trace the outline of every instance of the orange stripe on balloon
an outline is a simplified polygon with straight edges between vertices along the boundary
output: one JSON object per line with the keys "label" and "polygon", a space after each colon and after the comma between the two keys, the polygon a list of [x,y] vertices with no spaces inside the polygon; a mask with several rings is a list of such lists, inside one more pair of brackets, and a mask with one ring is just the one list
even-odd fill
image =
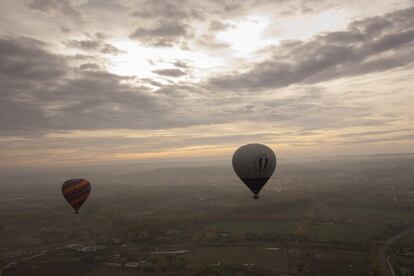
{"label": "orange stripe on balloon", "polygon": [[88,182],[84,180],[80,183],[72,186],[69,186],[63,189],[63,194],[67,194],[77,190],[83,189],[84,187],[88,186],[89,182]]}
{"label": "orange stripe on balloon", "polygon": [[74,208],[79,202],[83,202],[82,203],[86,200],[89,195],[89,192],[86,193],[75,199],[70,202],[70,206],[71,204]]}

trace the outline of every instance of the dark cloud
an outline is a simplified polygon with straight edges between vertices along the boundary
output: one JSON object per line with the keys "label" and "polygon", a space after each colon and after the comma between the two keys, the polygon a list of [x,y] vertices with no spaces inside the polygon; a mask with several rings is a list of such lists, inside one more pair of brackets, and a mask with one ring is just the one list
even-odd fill
{"label": "dark cloud", "polygon": [[[162,47],[170,47],[178,44],[182,48],[191,48],[186,45],[182,45],[182,39],[190,40],[197,37],[192,27],[201,22],[207,22],[208,28],[205,33],[198,34],[198,45],[203,44],[212,48],[216,48],[226,46],[217,42],[211,42],[212,32],[223,30],[231,26],[231,25],[220,21],[214,18],[230,18],[240,14],[245,10],[241,4],[236,1],[230,0],[217,0],[213,1],[205,0],[195,1],[185,0],[179,1],[157,0],[146,0],[137,5],[139,7],[132,13],[132,17],[140,19],[137,23],[140,27],[130,34],[130,38],[137,40],[147,45]],[[255,0],[247,2],[245,6],[254,6]]]}
{"label": "dark cloud", "polygon": [[298,83],[315,83],[342,77],[360,75],[386,70],[407,65],[414,61],[414,20],[412,14],[414,14],[414,8],[395,12],[379,17],[371,18],[356,22],[350,25],[347,31],[339,32],[332,32],[320,35],[309,41],[284,44],[274,48],[273,58],[254,65],[248,70],[242,73],[236,72],[232,74],[213,78],[209,80],[210,84],[220,89],[243,90],[279,88]]}
{"label": "dark cloud", "polygon": [[69,47],[81,49],[87,51],[98,51],[101,45],[100,41],[96,40],[68,40],[64,42],[65,45]]}
{"label": "dark cloud", "polygon": [[157,26],[145,28],[143,27],[137,28],[130,36],[131,39],[137,40],[144,44],[161,47],[169,47],[179,43],[183,38],[187,38],[192,36],[190,26],[184,23],[172,21],[160,21]]}
{"label": "dark cloud", "polygon": [[161,69],[157,70],[151,71],[157,74],[162,76],[175,77],[180,77],[186,75],[186,72],[183,71],[179,69]]}
{"label": "dark cloud", "polygon": [[106,35],[102,33],[97,33],[94,35],[88,35],[89,38],[84,40],[67,40],[63,42],[67,47],[80,49],[81,50],[89,52],[99,52],[105,54],[117,55],[123,53],[125,53],[114,46],[106,42]]}
{"label": "dark cloud", "polygon": [[183,140],[183,145],[195,145],[216,144],[230,144],[235,141],[241,142],[248,143],[252,141],[269,141],[277,136],[273,133],[261,133],[257,134],[245,134],[229,135],[213,136],[201,137],[187,138]]}
{"label": "dark cloud", "polygon": [[71,29],[65,26],[61,26],[60,29],[62,32],[62,33],[67,34],[71,32]]}
{"label": "dark cloud", "polygon": [[229,48],[231,46],[230,45],[223,42],[217,40],[214,35],[208,34],[204,35],[203,35],[197,38],[196,42],[197,46],[204,48],[208,48],[207,49],[212,51],[219,50],[225,50]]}
{"label": "dark cloud", "polygon": [[[273,99],[264,99],[261,97],[250,96],[246,94],[229,94],[227,104],[223,97],[214,101],[209,102],[209,106],[214,106],[215,114],[230,121],[236,121],[263,122],[276,124],[278,128],[288,128],[293,126],[304,131],[308,131],[340,129],[357,126],[362,127],[383,127],[397,118],[372,118],[373,109],[365,103],[345,103],[341,95],[329,96],[331,91],[314,87],[307,87],[289,91],[290,96],[283,96]],[[209,114],[210,120],[213,115]]]}
{"label": "dark cloud", "polygon": [[184,69],[188,69],[190,67],[186,62],[177,60],[178,61],[176,61],[172,64],[176,67]]}
{"label": "dark cloud", "polygon": [[[99,58],[98,53],[118,54],[119,50],[109,43],[108,37],[101,33],[64,41],[67,46],[82,50],[82,54],[70,57],[54,54],[48,50],[50,46],[38,40],[9,36],[0,38],[0,134],[15,134],[27,137],[42,133],[53,133],[74,130],[101,130],[114,129],[149,130],[193,126],[202,127],[215,124],[266,124],[274,129],[292,128],[298,130],[298,137],[348,127],[387,127],[393,122],[401,122],[401,116],[392,117],[378,116],[379,112],[367,103],[367,99],[375,97],[376,91],[370,87],[363,88],[371,91],[363,103],[355,100],[360,93],[329,96],[332,91],[320,91],[307,84],[349,76],[361,75],[403,66],[413,61],[413,8],[383,16],[364,19],[352,23],[345,31],[320,34],[307,41],[282,41],[280,45],[267,49],[271,54],[269,59],[255,63],[254,56],[246,68],[238,68],[230,75],[219,75],[223,67],[217,68],[217,77],[209,79],[208,85],[202,85],[195,80],[191,83],[184,81],[175,84],[172,78],[144,79],[121,77],[104,71],[105,60]],[[125,21],[139,27],[131,34],[131,30],[125,31],[133,39],[147,45],[164,46],[183,45],[184,41],[195,47],[204,46],[213,57],[216,49],[226,49],[228,45],[216,41],[211,33],[231,27],[219,20],[226,20],[246,9],[237,1],[151,1]],[[177,137],[169,144],[171,137],[142,139],[103,139],[101,149],[115,148],[122,151],[120,144],[134,145],[137,141],[151,145],[152,150],[170,146],[230,143],[234,141],[248,141],[252,139],[277,139],[271,134],[265,133],[250,135],[246,126],[246,135],[228,135],[231,131],[220,136],[202,137],[192,134],[186,138]],[[162,60],[154,59],[154,67],[158,62],[173,68],[152,71],[156,74],[169,77],[180,77],[197,70],[197,61],[177,60],[173,56]],[[31,8],[53,15],[62,14],[62,10],[57,1],[30,1]],[[56,148],[65,148],[60,143],[67,143],[69,149],[77,140],[56,139]],[[207,34],[194,34],[198,23],[205,23]],[[281,93],[273,93],[272,89],[288,86],[292,84],[303,84],[285,90]],[[92,13],[101,1],[88,1],[88,10]],[[95,139],[78,138],[88,146],[94,147]],[[103,26],[112,26],[113,21],[94,25],[107,32]],[[129,7],[118,7],[117,12],[130,12]],[[369,135],[389,135],[381,131],[372,131]],[[69,24],[71,35],[79,30]],[[104,16],[109,6],[99,10]],[[255,94],[262,88],[268,93]],[[227,88],[235,93],[222,93]],[[113,1],[105,0],[106,5],[112,5]],[[384,107],[394,108],[392,102]],[[353,140],[351,136],[338,138]],[[68,26],[61,22],[55,26]],[[108,11],[108,18],[115,18]],[[152,5],[159,6],[151,10]],[[246,89],[252,93],[243,93]]]}
{"label": "dark cloud", "polygon": [[396,134],[396,132],[408,132],[406,131],[413,132],[414,130],[409,128],[407,129],[399,129],[398,131],[394,130],[379,130],[373,131],[357,132],[344,134],[338,135],[338,137],[350,139],[349,138],[353,139],[356,138],[366,137],[370,137],[387,134]]}
{"label": "dark cloud", "polygon": [[43,80],[52,80],[62,76],[66,73],[61,64],[66,61],[62,57],[51,55],[44,49],[46,44],[37,40],[23,37],[6,37],[0,37],[0,75],[6,78],[10,81],[14,80],[18,81]]}
{"label": "dark cloud", "polygon": [[31,0],[27,5],[30,9],[37,10],[46,13],[54,15],[61,15],[75,17],[82,17],[82,14],[80,10],[75,8],[71,3],[69,0]]}
{"label": "dark cloud", "polygon": [[79,67],[80,70],[99,70],[101,69],[99,65],[95,63],[83,63],[85,64],[81,64]]}
{"label": "dark cloud", "polygon": [[140,4],[140,8],[133,12],[132,16],[140,18],[155,18],[153,17],[166,18],[171,20],[182,19],[188,17],[187,13],[184,9],[177,6],[171,1],[149,0],[144,3]]}
{"label": "dark cloud", "polygon": [[124,53],[125,52],[108,43],[106,43],[101,47],[100,52],[106,54],[116,55]]}
{"label": "dark cloud", "polygon": [[163,84],[159,82],[152,79],[148,79],[148,78],[146,79],[142,79],[142,81],[151,85],[160,88],[158,87],[163,87]]}
{"label": "dark cloud", "polygon": [[388,142],[397,142],[410,141],[414,141],[414,134],[403,134],[402,136],[398,130],[395,136],[390,137],[386,137],[378,135],[373,136],[369,137],[357,137],[354,139],[347,139],[343,141],[340,141],[334,143],[336,144],[342,145],[363,144],[381,143]]}
{"label": "dark cloud", "polygon": [[242,3],[236,0],[199,0],[195,1],[189,0],[172,1],[168,0],[145,0],[133,5],[137,8],[130,14],[135,18],[142,20],[148,20],[153,21],[164,20],[185,22],[190,24],[196,21],[215,21],[212,26],[219,26],[215,23],[219,22],[216,18],[229,18],[240,15],[255,7],[263,4],[262,1],[252,0],[245,1]]}
{"label": "dark cloud", "polygon": [[180,107],[179,103],[170,97],[166,97],[161,94],[152,94],[150,90],[144,86],[131,86],[124,83],[130,79],[99,70],[96,64],[87,63],[80,66],[80,70],[69,67],[67,58],[48,52],[44,43],[32,39],[19,37],[1,37],[0,42],[0,81],[2,85],[0,103],[0,132],[5,133],[26,133],[30,134],[55,130],[86,129],[111,129],[115,128],[146,129],[153,129],[192,124],[184,114],[174,114]]}
{"label": "dark cloud", "polygon": [[162,21],[158,26],[151,28],[139,28],[131,35],[133,38],[152,37],[174,37],[187,35],[187,31],[188,27],[186,24],[181,24],[176,22],[172,22]]}
{"label": "dark cloud", "polygon": [[200,18],[202,17],[201,13],[197,10],[192,8],[192,4],[187,1],[183,1],[177,2],[165,0],[148,0],[140,4],[138,9],[132,13],[132,16],[140,18],[148,19],[159,18],[173,20],[181,20],[190,18]]}
{"label": "dark cloud", "polygon": [[231,25],[227,23],[223,23],[223,22],[217,20],[213,20],[210,24],[209,29],[210,31],[214,31],[214,32],[218,31],[222,31],[227,29],[227,28],[231,27]]}
{"label": "dark cloud", "polygon": [[[69,66],[70,58],[57,55],[47,51],[47,45],[37,40],[19,37],[2,37],[0,41],[0,81],[2,85],[0,103],[0,133],[16,133],[22,135],[67,130],[138,129],[152,129],[169,128],[220,123],[234,123],[242,121],[275,123],[283,128],[293,126],[306,130],[360,126],[379,126],[396,119],[370,119],[371,109],[364,104],[344,104],[342,98],[327,98],[324,91],[316,88],[304,89],[307,91],[295,91],[293,96],[276,99],[255,98],[243,98],[242,94],[218,95],[195,84],[186,83],[165,85],[147,80],[136,80],[136,86],[125,84],[132,79],[125,77],[121,77],[101,70],[98,64],[85,62],[75,69]],[[173,76],[180,75],[184,72],[179,69],[164,69],[169,71],[155,73]],[[158,87],[155,91],[146,86],[149,83]],[[80,61],[86,59],[79,56]],[[343,116],[350,113],[353,116]]]}

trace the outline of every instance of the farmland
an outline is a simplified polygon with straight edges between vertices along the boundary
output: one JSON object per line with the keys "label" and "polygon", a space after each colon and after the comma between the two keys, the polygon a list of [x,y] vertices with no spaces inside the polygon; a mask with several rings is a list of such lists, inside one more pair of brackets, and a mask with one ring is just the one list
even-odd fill
{"label": "farmland", "polygon": [[[399,173],[394,173],[393,161],[382,163],[375,160],[364,164],[332,165],[320,167],[320,163],[282,164],[276,176],[264,187],[259,200],[252,200],[248,190],[234,177],[229,167],[224,166],[162,168],[118,173],[107,171],[96,172],[88,177],[93,185],[93,193],[76,217],[60,196],[58,186],[59,172],[49,172],[44,174],[4,176],[1,184],[10,192],[0,195],[0,264],[4,269],[2,275],[44,275],[48,272],[63,275],[192,275],[230,275],[238,275],[248,272],[270,275],[302,271],[319,275],[361,275],[378,272],[379,266],[376,262],[377,251],[385,241],[414,224],[412,204],[414,187],[410,180],[414,178],[411,161],[397,162]],[[414,246],[412,235],[398,241],[395,250]],[[27,177],[36,185],[27,187]],[[401,265],[405,266],[411,259],[405,258]],[[384,180],[388,170],[391,176]]]}

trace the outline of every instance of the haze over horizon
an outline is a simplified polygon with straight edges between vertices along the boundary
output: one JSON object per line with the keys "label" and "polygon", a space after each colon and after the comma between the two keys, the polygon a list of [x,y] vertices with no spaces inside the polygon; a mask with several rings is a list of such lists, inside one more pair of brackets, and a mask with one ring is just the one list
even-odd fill
{"label": "haze over horizon", "polygon": [[243,144],[257,142],[269,145],[283,158],[340,155],[414,152],[414,1],[386,0],[373,3],[358,1],[305,1],[291,0],[277,1],[251,0],[242,2],[229,0],[166,1],[160,0],[119,1],[97,0],[20,0],[0,2],[0,127],[1,167],[95,164],[115,161],[230,158],[236,148]]}

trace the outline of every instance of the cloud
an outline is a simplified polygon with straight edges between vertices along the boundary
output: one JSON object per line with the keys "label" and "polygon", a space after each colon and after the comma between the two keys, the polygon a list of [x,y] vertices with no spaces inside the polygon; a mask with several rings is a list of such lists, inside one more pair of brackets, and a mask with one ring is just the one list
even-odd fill
{"label": "cloud", "polygon": [[170,22],[162,21],[159,26],[158,26],[151,28],[139,28],[131,35],[133,38],[152,37],[172,37],[183,36],[187,34],[187,30],[188,26],[186,24],[182,24],[175,22]]}
{"label": "cloud", "polygon": [[[186,46],[191,43],[191,40],[199,36],[197,44],[213,45],[210,48],[226,46],[223,44],[209,42],[206,38],[210,40],[212,36],[211,32],[216,32],[230,27],[230,24],[225,23],[213,18],[231,17],[239,15],[242,10],[242,6],[236,1],[228,0],[208,1],[204,0],[196,1],[189,1],[185,0],[177,2],[164,0],[146,0],[137,5],[139,7],[131,14],[133,18],[138,18],[139,27],[128,36],[132,39],[137,40],[146,45],[158,47],[171,47],[177,45],[183,48],[191,48]],[[203,23],[208,22],[207,30],[203,31],[197,30],[198,23]],[[254,1],[245,4],[252,7]],[[185,38],[186,45],[182,45]]]}
{"label": "cloud", "polygon": [[278,88],[284,87],[294,84],[304,83],[311,84],[343,77],[360,75],[387,70],[408,65],[414,61],[414,20],[412,16],[414,8],[395,12],[379,17],[370,18],[352,23],[346,31],[338,32],[331,32],[319,35],[308,41],[282,44],[272,50],[272,58],[254,65],[248,70],[211,78],[209,84],[217,88],[228,90],[244,90]]}
{"label": "cloud", "polygon": [[99,70],[101,69],[99,65],[95,63],[83,63],[85,64],[81,64],[79,67],[80,70]]}
{"label": "cloud", "polygon": [[99,32],[92,36],[88,35],[89,39],[81,40],[67,40],[63,42],[67,47],[79,49],[83,51],[90,52],[97,52],[105,54],[117,55],[125,52],[120,50],[119,49],[112,45],[106,42],[106,35],[104,35],[104,34]]}
{"label": "cloud", "polygon": [[210,24],[209,29],[210,31],[214,31],[214,32],[218,31],[222,31],[227,29],[232,26],[228,23],[224,23],[222,22],[217,20],[213,20]]}
{"label": "cloud", "polygon": [[173,20],[181,20],[191,18],[189,17],[201,18],[201,14],[197,10],[192,8],[190,3],[187,1],[175,2],[164,0],[148,0],[140,4],[138,9],[131,14],[135,17],[147,19],[158,18]]}
{"label": "cloud", "polygon": [[183,71],[179,69],[161,69],[157,70],[151,71],[157,74],[162,76],[175,77],[180,77],[186,75],[186,72]]}
{"label": "cloud", "polygon": [[13,80],[20,81],[41,80],[46,81],[61,77],[65,74],[65,70],[61,66],[62,62],[65,62],[64,58],[55,55],[51,55],[45,50],[46,44],[40,41],[34,39],[23,37],[17,37],[5,36],[0,38],[0,74],[4,79],[4,81],[9,82]]}
{"label": "cloud", "polygon": [[82,12],[73,5],[71,1],[67,0],[32,0],[26,5],[31,9],[36,10],[53,15],[61,15],[73,17],[78,17],[78,18],[82,17]]}
{"label": "cloud", "polygon": [[[255,140],[286,145],[332,144],[349,145],[388,142],[403,143],[412,140],[412,130],[396,131],[402,128],[411,128],[413,115],[410,104],[414,100],[410,89],[413,85],[414,37],[413,8],[355,21],[340,31],[320,33],[305,41],[286,40],[256,52],[242,53],[215,38],[217,33],[257,16],[278,28],[279,17],[291,10],[297,15],[305,11],[316,18],[321,10],[346,4],[309,4],[314,10],[307,9],[301,1],[291,0],[279,2],[259,0],[249,0],[242,4],[236,0],[163,1],[159,0],[137,1],[80,1],[27,0],[25,5],[11,1],[0,4],[3,12],[3,32],[14,35],[0,35],[0,148],[11,158],[36,160],[40,154],[50,161],[64,156],[75,160],[80,156],[93,158],[115,153],[173,151],[189,146],[204,147],[219,145],[221,147]],[[145,78],[121,76],[106,71],[112,64],[120,65],[118,73],[122,72],[124,66],[147,66]],[[118,46],[128,50],[128,55],[108,57],[122,52],[109,42],[113,40],[119,42]],[[124,40],[128,36],[140,45],[136,51]],[[182,49],[151,49],[150,46],[180,46]],[[277,39],[273,33],[263,31],[263,39]],[[6,9],[19,11],[15,21]],[[136,58],[139,62],[129,64],[129,58]],[[36,39],[13,34],[30,35]],[[364,10],[364,15],[376,13]],[[73,55],[64,55],[65,50]],[[181,51],[188,45],[187,51]]]}
{"label": "cloud", "polygon": [[177,60],[178,61],[176,61],[172,64],[176,67],[184,69],[188,69],[189,67],[189,66],[186,62]]}
{"label": "cloud", "polygon": [[191,36],[190,26],[184,23],[171,21],[160,21],[157,26],[149,27],[140,27],[135,30],[130,36],[131,39],[137,40],[144,44],[157,47],[170,47],[179,43],[183,39]]}
{"label": "cloud", "polygon": [[210,34],[206,34],[206,35],[199,36],[195,42],[197,46],[201,47],[202,48],[207,49],[211,51],[224,50],[228,50],[230,47],[230,45],[221,41],[218,41],[215,37],[215,36]]}
{"label": "cloud", "polygon": [[273,133],[261,133],[257,134],[244,134],[226,135],[212,136],[187,138],[183,139],[183,144],[188,145],[192,145],[225,144],[230,144],[235,141],[237,141],[240,143],[248,143],[252,141],[256,141],[261,140],[259,141],[271,140],[278,136]]}
{"label": "cloud", "polygon": [[358,137],[354,139],[346,139],[342,141],[338,141],[334,143],[340,145],[352,145],[359,144],[357,145],[366,144],[380,143],[391,142],[401,142],[399,143],[406,141],[414,141],[414,135],[413,133],[409,134],[403,134],[402,135],[400,131],[394,131],[394,135],[392,136],[375,135],[368,137]]}
{"label": "cloud", "polygon": [[49,52],[45,49],[45,44],[39,41],[22,37],[1,37],[0,42],[0,82],[2,83],[0,107],[0,133],[39,133],[56,130],[125,128],[136,129],[155,129],[192,124],[190,120],[184,119],[183,114],[174,114],[179,107],[178,102],[161,94],[152,94],[150,89],[144,86],[126,84],[129,78],[115,75],[101,70],[94,64],[83,64],[79,71],[69,66],[69,59]]}

